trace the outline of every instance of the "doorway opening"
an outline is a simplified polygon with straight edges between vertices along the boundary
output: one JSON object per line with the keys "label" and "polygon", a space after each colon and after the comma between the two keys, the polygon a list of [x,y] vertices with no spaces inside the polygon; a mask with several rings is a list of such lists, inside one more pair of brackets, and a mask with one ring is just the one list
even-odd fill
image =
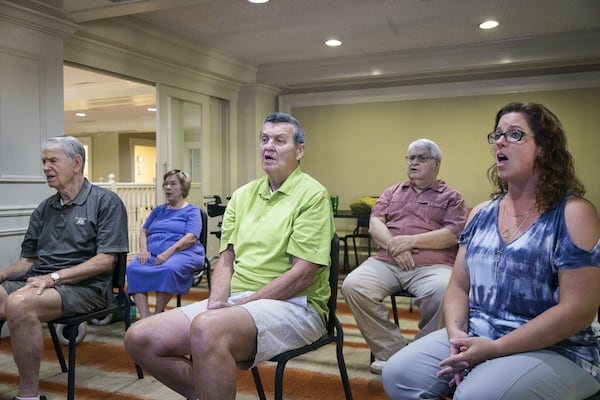
{"label": "doorway opening", "polygon": [[[64,65],[64,110],[65,134],[78,137],[87,148],[87,177],[92,182],[107,182],[111,181],[135,183],[141,180],[145,183],[156,183],[156,90],[155,86],[76,66]],[[147,148],[141,159],[146,161],[139,167],[134,149],[130,144],[132,140],[141,140]],[[155,168],[147,168],[150,162]]]}

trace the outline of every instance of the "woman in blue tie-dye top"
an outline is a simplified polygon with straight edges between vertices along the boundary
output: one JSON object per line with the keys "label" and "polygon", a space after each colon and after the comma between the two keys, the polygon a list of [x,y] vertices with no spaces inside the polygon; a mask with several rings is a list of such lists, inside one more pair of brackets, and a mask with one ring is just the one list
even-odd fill
{"label": "woman in blue tie-dye top", "polygon": [[567,148],[565,133],[558,118],[541,104],[509,103],[497,113],[494,132],[488,134],[488,142],[494,145],[495,162],[488,172],[497,189],[491,200],[474,208],[459,241],[460,247],[445,298],[445,328],[414,342],[390,358],[383,371],[384,388],[391,399],[442,399],[453,394],[455,399],[556,400],[585,399],[600,391],[600,326],[597,315],[600,302],[600,220],[594,206],[583,198],[584,188],[575,175],[572,157]]}

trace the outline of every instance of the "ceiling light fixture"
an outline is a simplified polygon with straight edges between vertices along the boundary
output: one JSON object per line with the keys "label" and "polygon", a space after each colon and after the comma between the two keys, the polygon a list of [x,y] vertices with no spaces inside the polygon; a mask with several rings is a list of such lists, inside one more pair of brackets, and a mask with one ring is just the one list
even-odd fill
{"label": "ceiling light fixture", "polygon": [[251,3],[260,4],[266,3],[270,0],[247,0]]}
{"label": "ceiling light fixture", "polygon": [[82,112],[79,112],[75,113],[75,116],[80,117],[85,117],[86,115],[87,114]]}
{"label": "ceiling light fixture", "polygon": [[481,29],[491,29],[495,28],[499,26],[499,22],[494,20],[488,20],[483,22],[479,25],[480,30]]}
{"label": "ceiling light fixture", "polygon": [[149,107],[148,106],[147,111],[152,112],[156,112],[157,110],[157,108],[153,107]]}
{"label": "ceiling light fixture", "polygon": [[343,43],[339,40],[335,39],[330,39],[326,41],[325,44],[330,47],[335,47],[343,45],[341,44]]}

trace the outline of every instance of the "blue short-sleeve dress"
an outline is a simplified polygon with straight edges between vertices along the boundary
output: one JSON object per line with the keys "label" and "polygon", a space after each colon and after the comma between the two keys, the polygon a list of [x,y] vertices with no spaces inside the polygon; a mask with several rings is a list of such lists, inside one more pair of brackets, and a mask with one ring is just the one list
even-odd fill
{"label": "blue short-sleeve dress", "polygon": [[162,265],[154,265],[155,257],[182,238],[187,233],[194,233],[198,238],[202,229],[202,224],[199,209],[191,204],[179,209],[169,209],[165,203],[153,209],[143,226],[147,231],[147,248],[151,255],[149,261],[145,264],[141,264],[137,256],[133,259],[127,267],[127,284],[129,293],[164,292],[178,294],[184,294],[188,292],[193,282],[193,275],[196,270],[201,269],[205,261],[205,250],[199,240],[187,249],[174,253]]}

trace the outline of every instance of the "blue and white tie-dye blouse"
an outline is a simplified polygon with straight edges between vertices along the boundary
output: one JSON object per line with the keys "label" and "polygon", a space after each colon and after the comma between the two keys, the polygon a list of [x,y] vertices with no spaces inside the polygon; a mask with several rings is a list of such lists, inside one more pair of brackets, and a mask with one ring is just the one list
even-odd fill
{"label": "blue and white tie-dye blouse", "polygon": [[[585,266],[600,266],[600,240],[590,252],[579,248],[570,239],[564,217],[566,198],[557,207],[544,213],[520,236],[509,243],[505,244],[498,229],[499,199],[490,202],[475,215],[459,238],[459,245],[466,246],[466,263],[470,278],[470,305],[469,334],[494,339],[498,338],[523,325],[558,302],[558,269],[575,269]],[[576,362],[600,381],[600,325],[596,319],[592,325],[550,348]]]}

